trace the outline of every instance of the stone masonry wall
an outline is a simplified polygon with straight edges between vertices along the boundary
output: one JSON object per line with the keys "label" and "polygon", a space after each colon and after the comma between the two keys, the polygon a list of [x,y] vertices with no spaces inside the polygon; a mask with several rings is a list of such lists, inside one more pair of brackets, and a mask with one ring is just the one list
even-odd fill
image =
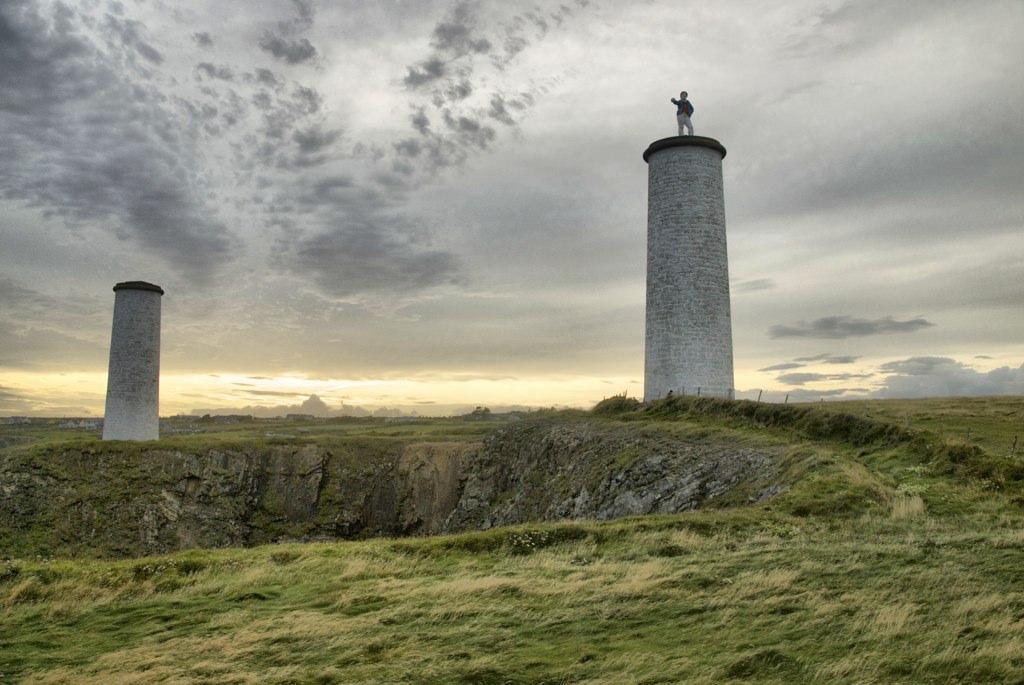
{"label": "stone masonry wall", "polygon": [[151,440],[159,438],[159,374],[161,294],[152,290],[120,289],[115,292],[115,300],[110,351],[103,438],[109,440]]}
{"label": "stone masonry wall", "polygon": [[734,390],[729,285],[722,174],[722,155],[718,150],[696,145],[682,145],[655,150],[649,157],[648,239],[645,356],[645,400],[662,398],[669,392],[695,394],[700,387],[701,394],[731,397]]}

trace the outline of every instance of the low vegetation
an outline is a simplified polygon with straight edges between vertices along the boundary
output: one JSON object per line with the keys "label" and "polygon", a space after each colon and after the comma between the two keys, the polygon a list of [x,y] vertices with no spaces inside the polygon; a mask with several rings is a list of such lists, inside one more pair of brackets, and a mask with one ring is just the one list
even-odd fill
{"label": "low vegetation", "polygon": [[249,549],[194,550],[156,557],[112,561],[26,558],[0,560],[0,682],[57,683],[667,683],[774,682],[779,683],[1024,682],[1024,504],[1020,455],[995,449],[1024,417],[1024,401],[923,403],[875,408],[760,405],[680,398],[643,407],[620,402],[597,413],[603,421],[677,432],[682,439],[724,434],[788,447],[787,487],[766,501],[729,501],[697,512],[611,521],[523,525],[449,536],[261,546]]}

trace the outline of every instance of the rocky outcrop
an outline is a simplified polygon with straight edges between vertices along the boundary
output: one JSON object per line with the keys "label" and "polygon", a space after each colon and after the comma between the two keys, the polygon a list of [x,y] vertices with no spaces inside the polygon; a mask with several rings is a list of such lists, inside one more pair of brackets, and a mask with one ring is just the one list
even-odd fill
{"label": "rocky outcrop", "polygon": [[776,477],[781,452],[776,448],[753,448],[718,440],[682,438],[654,429],[629,430],[624,424],[582,421],[560,425],[528,424],[506,428],[489,437],[469,468],[459,502],[444,525],[446,531],[486,528],[532,520],[605,519],[634,515],[679,512],[694,509],[711,500],[735,492],[739,485],[750,485]]}
{"label": "rocky outcrop", "polygon": [[399,461],[397,479],[401,489],[398,502],[399,522],[401,531],[406,534],[429,534],[443,532],[448,517],[457,507],[462,491],[462,485],[467,469],[473,462],[473,458],[479,451],[480,445],[460,443],[422,443],[408,446]]}
{"label": "rocky outcrop", "polygon": [[120,556],[160,553],[182,548],[248,545],[291,539],[305,540],[451,532],[530,521],[575,518],[604,519],[628,515],[685,511],[721,497],[756,491],[777,476],[779,448],[750,447],[718,439],[680,438],[667,428],[643,428],[627,423],[585,419],[524,421],[498,430],[483,442],[410,442],[394,439],[340,438],[329,443],[242,444],[197,450],[178,450],[92,443],[85,448],[11,449],[0,451],[0,557],[42,554]]}

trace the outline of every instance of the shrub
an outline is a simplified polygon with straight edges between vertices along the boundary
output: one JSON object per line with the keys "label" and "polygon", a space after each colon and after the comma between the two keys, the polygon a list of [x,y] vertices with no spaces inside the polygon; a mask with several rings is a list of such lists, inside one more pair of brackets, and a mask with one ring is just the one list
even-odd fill
{"label": "shrub", "polygon": [[623,395],[617,395],[602,400],[593,407],[592,413],[599,416],[613,416],[635,412],[643,406],[639,400]]}

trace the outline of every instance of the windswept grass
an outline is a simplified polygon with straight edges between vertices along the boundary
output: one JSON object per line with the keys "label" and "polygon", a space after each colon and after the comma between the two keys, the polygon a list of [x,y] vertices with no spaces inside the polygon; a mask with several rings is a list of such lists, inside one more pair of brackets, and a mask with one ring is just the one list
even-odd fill
{"label": "windswept grass", "polygon": [[[449,536],[204,550],[122,561],[19,559],[0,560],[0,682],[51,683],[587,683],[877,683],[1024,682],[1024,504],[1020,475],[1024,460],[986,448],[1013,430],[984,419],[969,442],[916,418],[908,422],[869,412],[679,398],[645,407],[610,402],[593,420],[629,423],[641,431],[652,425],[688,441],[712,435],[786,446],[784,488],[764,501],[733,500],[690,514],[513,527]],[[972,411],[1016,412],[1019,400],[973,406]],[[369,442],[391,438],[366,434]]]}
{"label": "windswept grass", "polygon": [[[746,431],[761,431],[794,440],[803,440],[839,447],[868,449],[874,452],[896,450],[947,474],[989,481],[997,487],[1019,488],[1024,482],[1024,441],[1016,453],[1003,449],[988,450],[975,441],[962,439],[970,434],[988,444],[997,444],[1009,439],[1024,416],[1024,401],[1020,398],[977,398],[974,405],[978,422],[973,431],[953,409],[956,403],[938,404],[937,400],[901,401],[904,410],[920,401],[935,414],[922,410],[916,414],[917,422],[895,420],[892,414],[859,410],[855,404],[850,411],[842,411],[844,405],[792,404],[785,405],[680,396],[655,401],[638,407],[618,401],[604,408],[601,414],[625,421],[676,421],[707,426],[719,425]],[[950,421],[959,427],[951,432],[942,429]]]}
{"label": "windswept grass", "polygon": [[845,521],[723,511],[592,524],[528,526],[449,537],[260,547],[248,550],[195,551],[163,557],[113,562],[19,561],[0,566],[0,671],[6,681],[34,683],[115,683],[140,682],[271,683],[407,682],[412,683],[617,683],[724,682],[750,679],[773,682],[1015,682],[1024,678],[1024,565],[1020,564],[1024,519],[1009,516],[998,522],[871,516]]}

